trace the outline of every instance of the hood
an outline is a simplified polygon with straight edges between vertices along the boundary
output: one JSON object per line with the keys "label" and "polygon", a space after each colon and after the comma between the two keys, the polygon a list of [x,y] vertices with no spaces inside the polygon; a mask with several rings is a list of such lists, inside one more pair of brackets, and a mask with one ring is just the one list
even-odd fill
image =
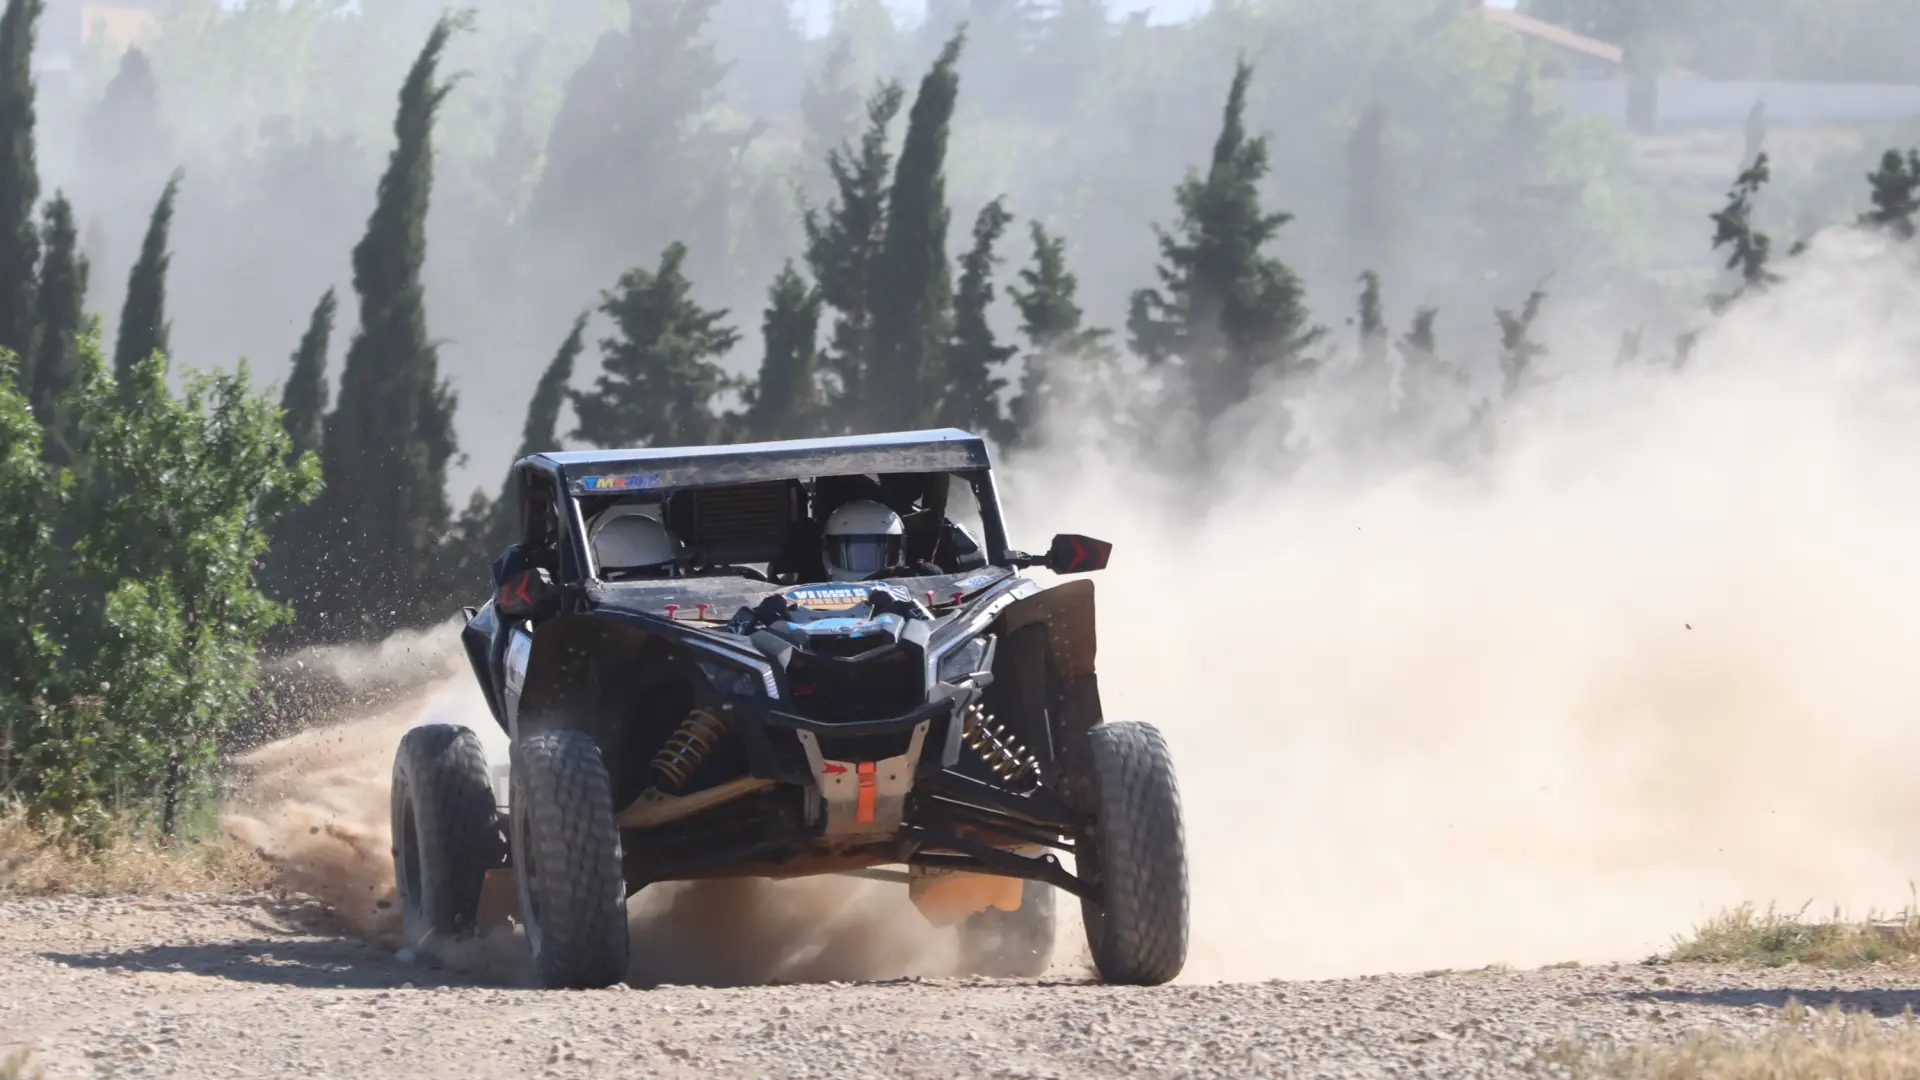
{"label": "hood", "polygon": [[[667,617],[716,634],[750,635],[778,621],[814,627],[807,636],[853,636],[857,627],[891,611],[903,624],[922,620],[934,626],[943,624],[980,594],[1014,576],[1010,569],[991,567],[962,574],[848,583],[813,583],[783,587],[737,575],[593,584],[588,590],[593,607]],[[877,608],[871,599],[877,592],[882,597]]]}

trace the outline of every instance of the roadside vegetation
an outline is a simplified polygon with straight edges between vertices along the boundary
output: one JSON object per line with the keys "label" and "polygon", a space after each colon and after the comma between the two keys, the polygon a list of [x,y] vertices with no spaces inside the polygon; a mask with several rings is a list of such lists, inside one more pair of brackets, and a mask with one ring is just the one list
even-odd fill
{"label": "roadside vegetation", "polygon": [[1675,947],[1661,959],[1671,962],[1725,963],[1777,967],[1796,964],[1832,968],[1849,968],[1883,964],[1911,964],[1920,958],[1920,911],[1911,906],[1897,916],[1848,919],[1837,912],[1823,918],[1809,919],[1803,910],[1789,913],[1770,907],[1763,912],[1748,904],[1721,913],[1696,927],[1690,936],[1676,939]]}
{"label": "roadside vegetation", "polygon": [[[62,895],[115,896],[155,896],[176,893],[234,893],[267,889],[274,881],[274,868],[248,848],[212,826],[194,822],[172,839],[157,835],[149,823],[136,816],[114,816],[85,835],[35,819],[24,806],[0,804],[0,897]],[[0,1080],[10,1075],[0,1070]]]}
{"label": "roadside vegetation", "polygon": [[1898,1080],[1920,1075],[1920,1026],[1911,1015],[1891,1023],[1831,1009],[1815,1013],[1796,1003],[1784,1010],[1772,1030],[1758,1039],[1722,1033],[1692,1033],[1677,1041],[1649,1040],[1627,1046],[1592,1040],[1574,1040],[1556,1047],[1536,1062],[1535,1072],[1573,1080],[1881,1080]]}

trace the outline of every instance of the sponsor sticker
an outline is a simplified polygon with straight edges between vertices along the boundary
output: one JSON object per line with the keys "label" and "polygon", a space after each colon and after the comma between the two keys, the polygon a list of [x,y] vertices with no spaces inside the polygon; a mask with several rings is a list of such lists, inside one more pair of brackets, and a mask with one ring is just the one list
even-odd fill
{"label": "sponsor sticker", "polygon": [[855,582],[803,585],[783,592],[791,603],[816,611],[845,610],[866,603],[870,593],[876,589],[887,592],[903,600],[911,600],[910,594],[895,586],[874,582]]}
{"label": "sponsor sticker", "polygon": [[987,573],[979,573],[957,581],[952,586],[955,590],[964,591],[969,591],[980,588],[991,583],[996,579],[994,574]]}
{"label": "sponsor sticker", "polygon": [[843,584],[821,584],[801,586],[787,591],[784,595],[794,604],[818,611],[844,610],[865,602],[871,587],[861,583]]}
{"label": "sponsor sticker", "polygon": [[584,477],[581,482],[584,490],[597,492],[602,491],[647,490],[659,487],[661,479],[658,473]]}

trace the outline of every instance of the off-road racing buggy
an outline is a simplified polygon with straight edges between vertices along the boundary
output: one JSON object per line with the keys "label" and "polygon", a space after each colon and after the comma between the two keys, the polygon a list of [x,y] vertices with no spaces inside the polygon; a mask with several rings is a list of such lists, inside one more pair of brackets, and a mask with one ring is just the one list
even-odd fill
{"label": "off-road racing buggy", "polygon": [[[483,921],[482,894],[507,881],[542,986],[592,988],[621,982],[629,968],[627,898],[652,883],[717,877],[855,874],[900,882],[932,923],[955,926],[972,970],[1006,977],[1039,975],[1053,952],[1055,889],[1078,897],[1097,972],[1110,983],[1158,984],[1179,974],[1188,948],[1188,887],[1181,808],[1168,748],[1150,724],[1104,721],[1096,679],[1094,594],[1088,579],[1043,586],[1019,572],[1037,566],[1065,576],[1104,568],[1111,547],[1085,536],[1057,535],[1045,556],[1009,549],[985,443],[961,430],[725,446],[537,454],[514,464],[521,535],[494,565],[494,596],[468,613],[462,639],[489,707],[511,742],[507,776],[493,776],[475,731],[444,724],[411,729],[396,752],[391,803],[396,879],[410,944],[471,933]],[[881,503],[900,523],[900,564],[863,581],[832,580],[822,555],[824,523],[855,499]]]}

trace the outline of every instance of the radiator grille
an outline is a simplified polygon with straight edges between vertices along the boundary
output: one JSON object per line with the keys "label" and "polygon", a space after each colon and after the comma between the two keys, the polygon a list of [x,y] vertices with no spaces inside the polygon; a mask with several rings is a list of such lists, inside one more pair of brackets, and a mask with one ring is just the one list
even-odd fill
{"label": "radiator grille", "polygon": [[924,703],[926,691],[924,673],[917,651],[897,646],[873,656],[858,660],[819,657],[796,651],[789,661],[788,670],[793,710],[804,717],[825,723],[879,720],[906,714]]}

